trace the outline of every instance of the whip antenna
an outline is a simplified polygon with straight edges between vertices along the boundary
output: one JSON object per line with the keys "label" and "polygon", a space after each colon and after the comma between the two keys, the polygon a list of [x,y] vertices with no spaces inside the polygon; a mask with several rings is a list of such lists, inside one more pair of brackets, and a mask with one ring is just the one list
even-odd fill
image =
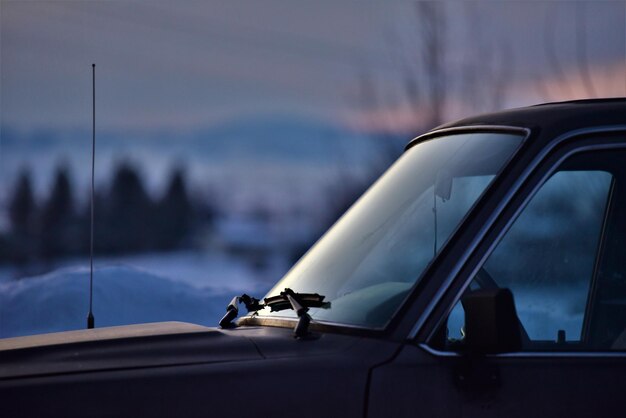
{"label": "whip antenna", "polygon": [[92,309],[93,301],[93,253],[94,231],[94,185],[95,151],[95,62],[92,66],[92,153],[91,176],[90,203],[90,269],[89,305],[89,311],[87,319],[87,329],[94,329],[94,317]]}

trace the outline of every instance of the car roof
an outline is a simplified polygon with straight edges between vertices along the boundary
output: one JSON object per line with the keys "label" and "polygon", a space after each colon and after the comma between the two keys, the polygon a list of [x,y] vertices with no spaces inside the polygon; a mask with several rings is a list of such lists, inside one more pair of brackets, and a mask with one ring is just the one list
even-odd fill
{"label": "car roof", "polygon": [[549,132],[551,136],[580,129],[605,126],[626,125],[626,98],[608,98],[606,99],[591,99],[549,103],[485,114],[474,116],[439,126],[431,131],[432,132],[443,129],[485,125],[492,126],[507,126],[524,128]]}

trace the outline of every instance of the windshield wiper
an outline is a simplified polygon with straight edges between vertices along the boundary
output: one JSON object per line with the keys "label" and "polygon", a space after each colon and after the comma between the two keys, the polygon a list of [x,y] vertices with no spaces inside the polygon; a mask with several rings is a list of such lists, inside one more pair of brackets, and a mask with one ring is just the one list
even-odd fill
{"label": "windshield wiper", "polygon": [[223,318],[220,320],[219,324],[221,328],[230,328],[234,326],[232,322],[238,315],[239,310],[238,305],[243,302],[249,312],[255,312],[263,308],[264,304],[259,303],[259,299],[257,299],[246,294],[241,295],[243,296],[237,296],[233,298],[229,304],[226,309],[227,311]]}
{"label": "windshield wiper", "polygon": [[308,329],[311,319],[308,311],[310,307],[324,308],[327,309],[331,307],[329,302],[323,302],[325,296],[317,294],[305,293],[296,293],[287,287],[280,295],[271,297],[265,299],[265,305],[269,307],[271,311],[279,311],[291,308],[297,313],[299,320],[294,330],[294,334],[295,338],[300,338],[304,336],[308,333]]}
{"label": "windshield wiper", "polygon": [[249,296],[245,294],[234,298],[227,307],[227,313],[220,321],[219,325],[223,328],[229,328],[234,326],[232,322],[238,315],[238,305],[243,302],[249,312],[255,312],[268,306],[271,312],[275,312],[290,309],[294,310],[298,316],[299,320],[294,330],[294,336],[299,339],[307,334],[311,318],[308,312],[309,308],[321,308],[326,309],[330,308],[330,302],[324,302],[325,296],[314,293],[297,293],[287,287],[285,290],[278,295],[264,299],[264,304],[257,299]]}

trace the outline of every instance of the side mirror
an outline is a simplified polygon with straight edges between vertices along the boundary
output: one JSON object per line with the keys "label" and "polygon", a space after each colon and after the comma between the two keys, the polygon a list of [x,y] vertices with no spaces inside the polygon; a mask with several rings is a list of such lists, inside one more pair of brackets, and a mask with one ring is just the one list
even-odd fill
{"label": "side mirror", "polygon": [[464,341],[466,350],[472,354],[490,354],[519,351],[522,346],[520,323],[516,312],[512,292],[508,289],[483,289],[468,293],[461,301],[465,312],[465,336]]}

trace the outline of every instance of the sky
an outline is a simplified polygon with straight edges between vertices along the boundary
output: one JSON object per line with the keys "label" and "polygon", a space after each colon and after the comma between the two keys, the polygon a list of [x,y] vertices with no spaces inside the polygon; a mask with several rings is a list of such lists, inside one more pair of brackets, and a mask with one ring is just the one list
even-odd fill
{"label": "sky", "polygon": [[290,2],[245,3],[143,2],[10,2],[2,1],[2,80],[3,122],[23,126],[31,124],[68,126],[79,124],[90,104],[91,62],[96,63],[101,125],[124,127],[183,127],[209,123],[221,118],[241,113],[296,111],[300,113],[329,115],[342,104],[342,87],[352,75],[358,62],[367,59],[376,50],[375,27],[382,23],[373,7],[336,6],[330,3],[318,8],[296,6]]}
{"label": "sky", "polygon": [[[439,77],[444,87],[443,122],[482,112],[560,100],[626,95],[626,0],[594,1],[437,1],[441,16],[426,18],[424,2],[323,0],[310,3],[281,0],[220,2],[124,0],[24,1],[0,0],[0,230],[3,210],[20,170],[32,170],[36,193],[43,198],[51,188],[54,170],[67,163],[82,197],[88,184],[91,119],[91,63],[96,63],[96,126],[97,130],[96,185],[107,185],[114,167],[125,159],[137,164],[150,189],[159,194],[173,166],[185,166],[189,178],[201,192],[210,195],[220,189],[225,207],[252,208],[264,199],[274,206],[285,206],[285,195],[298,197],[296,207],[308,209],[322,204],[317,195],[336,182],[337,168],[361,164],[360,173],[369,170],[370,156],[380,153],[369,137],[388,131],[407,141],[428,129],[432,102],[427,93],[433,78],[426,70],[425,38],[433,27],[441,33]],[[219,142],[232,146],[225,152],[215,151]]]}
{"label": "sky", "polygon": [[[190,130],[246,115],[273,114],[296,115],[336,122],[353,122],[366,129],[377,129],[384,123],[387,129],[404,128],[419,119],[414,107],[404,105],[402,86],[406,73],[419,65],[422,23],[417,16],[414,2],[321,1],[312,3],[281,1],[194,2],[128,1],[1,1],[0,6],[0,127],[22,130],[90,128],[91,119],[91,63],[96,62],[98,125],[105,128],[148,131]],[[458,87],[470,68],[478,75],[476,90],[490,90],[490,77],[497,71],[506,87],[498,106],[511,107],[544,101],[595,96],[625,96],[626,88],[626,1],[466,1],[445,3],[445,65],[450,93],[448,117],[464,116],[478,107]],[[360,83],[365,78],[375,86],[376,94],[385,104],[374,109],[362,105]],[[582,44],[577,34],[585,32]]]}

